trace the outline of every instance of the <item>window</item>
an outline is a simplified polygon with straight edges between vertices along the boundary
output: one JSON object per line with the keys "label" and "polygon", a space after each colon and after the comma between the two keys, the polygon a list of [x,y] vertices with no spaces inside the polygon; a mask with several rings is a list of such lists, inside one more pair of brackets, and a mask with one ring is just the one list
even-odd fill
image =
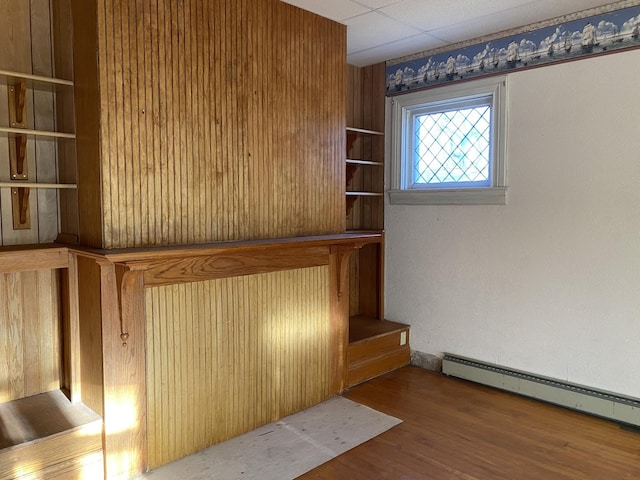
{"label": "window", "polygon": [[391,204],[506,204],[506,165],[504,156],[506,135],[506,77],[500,76],[398,96],[390,99],[392,116],[392,168],[390,198]]}

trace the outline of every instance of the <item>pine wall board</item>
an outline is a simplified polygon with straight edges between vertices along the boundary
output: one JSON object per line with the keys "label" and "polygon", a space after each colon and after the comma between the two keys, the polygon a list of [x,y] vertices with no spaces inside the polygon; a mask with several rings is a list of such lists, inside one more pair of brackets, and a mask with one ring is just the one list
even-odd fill
{"label": "pine wall board", "polygon": [[0,403],[58,389],[61,383],[60,328],[60,316],[58,303],[59,291],[59,282],[57,270],[35,270],[26,272],[0,273]]}
{"label": "pine wall board", "polygon": [[136,2],[121,0],[74,0],[76,105],[77,112],[80,197],[80,227],[81,243],[97,247],[116,248],[339,233],[345,231],[344,204],[345,51],[346,39],[344,26],[275,0],[144,0]]}
{"label": "pine wall board", "polygon": [[330,378],[329,267],[322,266],[146,289],[146,320],[149,464],[152,469],[325,400],[329,395]]}

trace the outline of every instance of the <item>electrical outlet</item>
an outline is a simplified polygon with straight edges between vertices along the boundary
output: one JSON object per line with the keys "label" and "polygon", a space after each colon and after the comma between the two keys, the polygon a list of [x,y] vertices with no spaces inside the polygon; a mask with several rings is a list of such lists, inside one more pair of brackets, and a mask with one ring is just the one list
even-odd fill
{"label": "electrical outlet", "polygon": [[404,346],[407,342],[407,333],[406,331],[402,331],[401,333],[400,331],[400,346]]}

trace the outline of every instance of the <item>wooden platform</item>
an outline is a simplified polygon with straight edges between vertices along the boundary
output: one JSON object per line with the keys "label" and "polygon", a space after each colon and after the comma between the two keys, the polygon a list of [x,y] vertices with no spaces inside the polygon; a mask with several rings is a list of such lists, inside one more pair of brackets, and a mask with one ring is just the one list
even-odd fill
{"label": "wooden platform", "polygon": [[101,479],[103,470],[102,451],[102,422],[101,417],[81,403],[72,404],[61,391],[54,391],[0,404],[0,479],[79,479],[84,478]]}
{"label": "wooden platform", "polygon": [[404,324],[385,320],[379,320],[364,316],[355,316],[350,318],[349,331],[349,344],[347,354],[347,385],[352,386],[409,364],[410,360],[409,335],[409,326]]}

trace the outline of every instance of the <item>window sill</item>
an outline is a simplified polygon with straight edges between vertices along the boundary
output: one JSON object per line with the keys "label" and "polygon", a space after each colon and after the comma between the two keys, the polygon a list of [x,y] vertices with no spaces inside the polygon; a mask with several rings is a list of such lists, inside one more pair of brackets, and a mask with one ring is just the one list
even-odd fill
{"label": "window sill", "polygon": [[391,205],[506,205],[506,197],[507,187],[491,187],[489,188],[449,189],[427,190],[388,190]]}

